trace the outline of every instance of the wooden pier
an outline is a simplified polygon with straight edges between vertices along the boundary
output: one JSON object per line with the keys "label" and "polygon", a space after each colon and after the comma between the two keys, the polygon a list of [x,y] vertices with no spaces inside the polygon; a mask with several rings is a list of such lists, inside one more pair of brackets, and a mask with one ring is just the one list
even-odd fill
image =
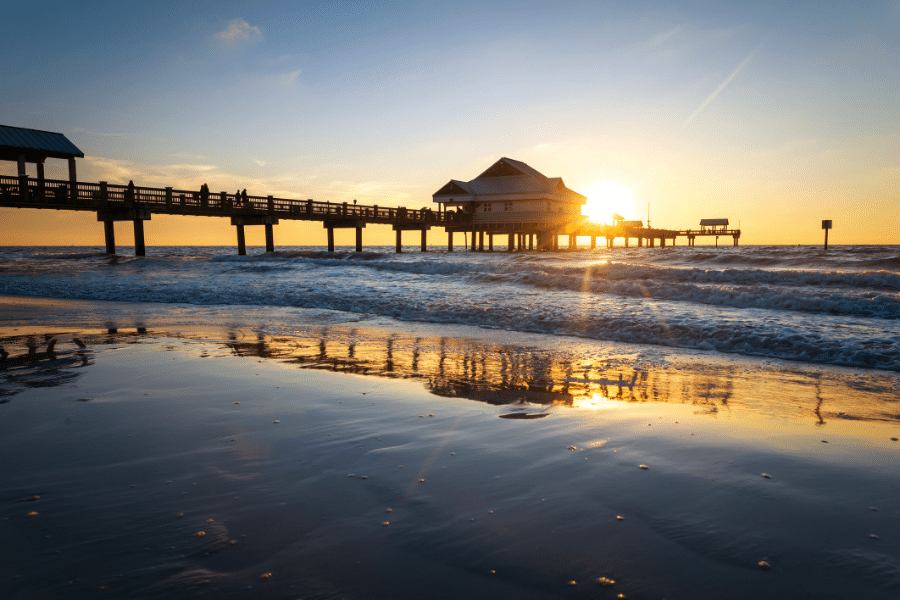
{"label": "wooden pier", "polygon": [[[86,211],[96,212],[98,221],[103,223],[106,253],[116,253],[115,222],[132,221],[136,256],[145,256],[144,222],[156,214],[229,218],[236,231],[238,254],[246,255],[245,227],[264,226],[267,253],[274,251],[274,227],[282,220],[319,221],[327,232],[327,250],[334,252],[334,229],[355,229],[356,252],[363,251],[363,229],[370,224],[390,225],[395,232],[397,253],[401,252],[403,231],[419,231],[421,252],[427,251],[427,232],[434,226],[443,226],[448,235],[448,251],[453,251],[454,233],[471,234],[471,251],[481,251],[494,249],[494,235],[506,236],[507,250],[560,250],[559,236],[568,236],[568,250],[577,249],[577,237],[590,237],[592,250],[598,238],[604,238],[609,249],[617,238],[623,238],[627,248],[631,239],[636,239],[638,247],[673,244],[680,235],[692,246],[697,236],[731,236],[736,247],[741,231],[726,229],[727,219],[703,219],[700,230],[671,230],[644,228],[638,221],[624,221],[620,216],[613,226],[595,224],[579,214],[586,197],[566,188],[561,178],[547,178],[522,162],[503,157],[476,179],[469,182],[452,180],[433,195],[438,210],[351,204],[249,195],[245,192],[211,192],[205,184],[198,190],[182,190],[171,187],[162,188],[77,181],[75,158],[85,155],[61,133],[0,125],[0,160],[17,162],[18,176],[0,176],[0,207]],[[68,161],[68,180],[45,179],[44,164],[49,157]],[[37,177],[28,177],[25,166],[28,162],[36,164]]]}
{"label": "wooden pier", "polygon": [[[624,240],[625,249],[635,239],[637,247],[674,246],[678,237],[685,238],[691,247],[697,237],[731,237],[737,247],[741,229],[698,229],[676,230],[595,224],[582,217],[574,221],[570,217],[523,224],[505,223],[474,225],[470,214],[458,212],[333,202],[276,198],[272,196],[255,196],[224,192],[210,193],[198,190],[181,190],[170,187],[161,188],[24,177],[0,176],[0,207],[85,211],[96,212],[98,221],[103,223],[106,253],[116,253],[114,222],[129,221],[133,222],[135,255],[145,256],[144,223],[157,214],[229,218],[236,231],[238,254],[246,255],[244,227],[261,226],[265,228],[266,252],[274,251],[274,227],[281,220],[319,221],[327,232],[327,250],[334,251],[334,229],[355,228],[356,251],[363,251],[362,231],[370,224],[391,225],[395,233],[397,252],[401,252],[403,231],[420,231],[420,249],[427,252],[427,233],[433,226],[444,227],[448,235],[448,251],[454,251],[454,232],[471,235],[470,250],[475,251],[494,251],[494,236],[505,237],[507,251],[542,250],[546,251],[577,250],[577,237],[590,237],[590,249],[596,248],[598,239],[604,240],[607,248],[613,248],[616,239]],[[566,246],[559,245],[560,236],[569,240]]]}

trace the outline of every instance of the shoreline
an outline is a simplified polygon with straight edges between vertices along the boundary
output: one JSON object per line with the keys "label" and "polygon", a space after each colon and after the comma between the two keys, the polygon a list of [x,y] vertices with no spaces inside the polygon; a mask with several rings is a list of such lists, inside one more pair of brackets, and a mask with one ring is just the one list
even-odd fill
{"label": "shoreline", "polygon": [[[0,407],[0,462],[6,466],[0,530],[18,552],[0,567],[0,591],[7,597],[108,593],[138,597],[309,597],[546,597],[788,598],[801,596],[889,598],[900,588],[900,508],[893,492],[898,475],[897,377],[890,374],[751,360],[712,360],[680,351],[642,353],[624,345],[588,344],[456,327],[408,328],[408,322],[299,323],[272,334],[250,322],[215,322],[214,314],[169,314],[171,328],[145,307],[51,300],[15,320],[6,306],[0,332],[7,358]],[[65,329],[66,314],[80,314],[82,320]],[[607,589],[595,582],[600,576],[617,581]],[[99,311],[109,318],[86,326]],[[145,315],[142,325],[124,316]]]}

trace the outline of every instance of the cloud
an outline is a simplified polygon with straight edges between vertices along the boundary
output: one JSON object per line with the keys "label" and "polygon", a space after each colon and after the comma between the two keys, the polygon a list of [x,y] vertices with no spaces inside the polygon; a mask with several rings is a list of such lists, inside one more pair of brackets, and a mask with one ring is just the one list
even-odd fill
{"label": "cloud", "polygon": [[264,167],[266,163],[264,161],[257,159],[252,159],[255,164],[261,167]]}
{"label": "cloud", "polygon": [[252,26],[245,20],[241,18],[237,18],[230,21],[225,29],[216,33],[215,36],[220,42],[228,44],[245,41],[251,41],[262,37],[262,33],[258,26]]}
{"label": "cloud", "polygon": [[284,85],[288,85],[296,82],[298,78],[302,71],[301,68],[293,71],[286,73],[277,76],[277,80],[280,84]]}

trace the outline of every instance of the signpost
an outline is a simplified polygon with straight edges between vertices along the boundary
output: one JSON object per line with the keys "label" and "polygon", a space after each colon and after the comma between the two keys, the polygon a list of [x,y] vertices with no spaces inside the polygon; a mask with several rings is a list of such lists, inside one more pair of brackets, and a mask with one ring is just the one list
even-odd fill
{"label": "signpost", "polygon": [[832,228],[832,220],[822,220],[822,227],[825,231],[825,236],[824,249],[827,250],[828,248],[828,230]]}

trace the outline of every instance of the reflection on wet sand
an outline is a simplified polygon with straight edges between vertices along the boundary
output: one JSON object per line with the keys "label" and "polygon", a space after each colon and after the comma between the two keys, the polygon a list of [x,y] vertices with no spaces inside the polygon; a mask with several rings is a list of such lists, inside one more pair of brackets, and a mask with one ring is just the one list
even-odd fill
{"label": "reflection on wet sand", "polygon": [[[769,418],[801,418],[822,426],[830,419],[900,422],[900,413],[892,391],[897,382],[891,375],[832,372],[797,366],[794,370],[778,372],[748,363],[641,369],[629,358],[593,359],[546,349],[490,344],[463,338],[439,337],[411,337],[375,330],[332,326],[310,329],[288,337],[231,329],[225,334],[185,334],[110,327],[104,332],[85,334],[66,333],[0,337],[0,402],[27,387],[45,387],[70,383],[79,376],[79,368],[93,364],[96,346],[139,342],[143,339],[174,338],[204,339],[236,356],[274,360],[299,367],[371,376],[419,380],[431,392],[441,397],[469,399],[494,405],[517,405],[503,418],[539,418],[551,406],[587,409],[608,408],[618,403],[662,402],[695,405],[697,413],[715,416],[749,410]],[[204,348],[199,356],[208,356],[209,348]]]}

